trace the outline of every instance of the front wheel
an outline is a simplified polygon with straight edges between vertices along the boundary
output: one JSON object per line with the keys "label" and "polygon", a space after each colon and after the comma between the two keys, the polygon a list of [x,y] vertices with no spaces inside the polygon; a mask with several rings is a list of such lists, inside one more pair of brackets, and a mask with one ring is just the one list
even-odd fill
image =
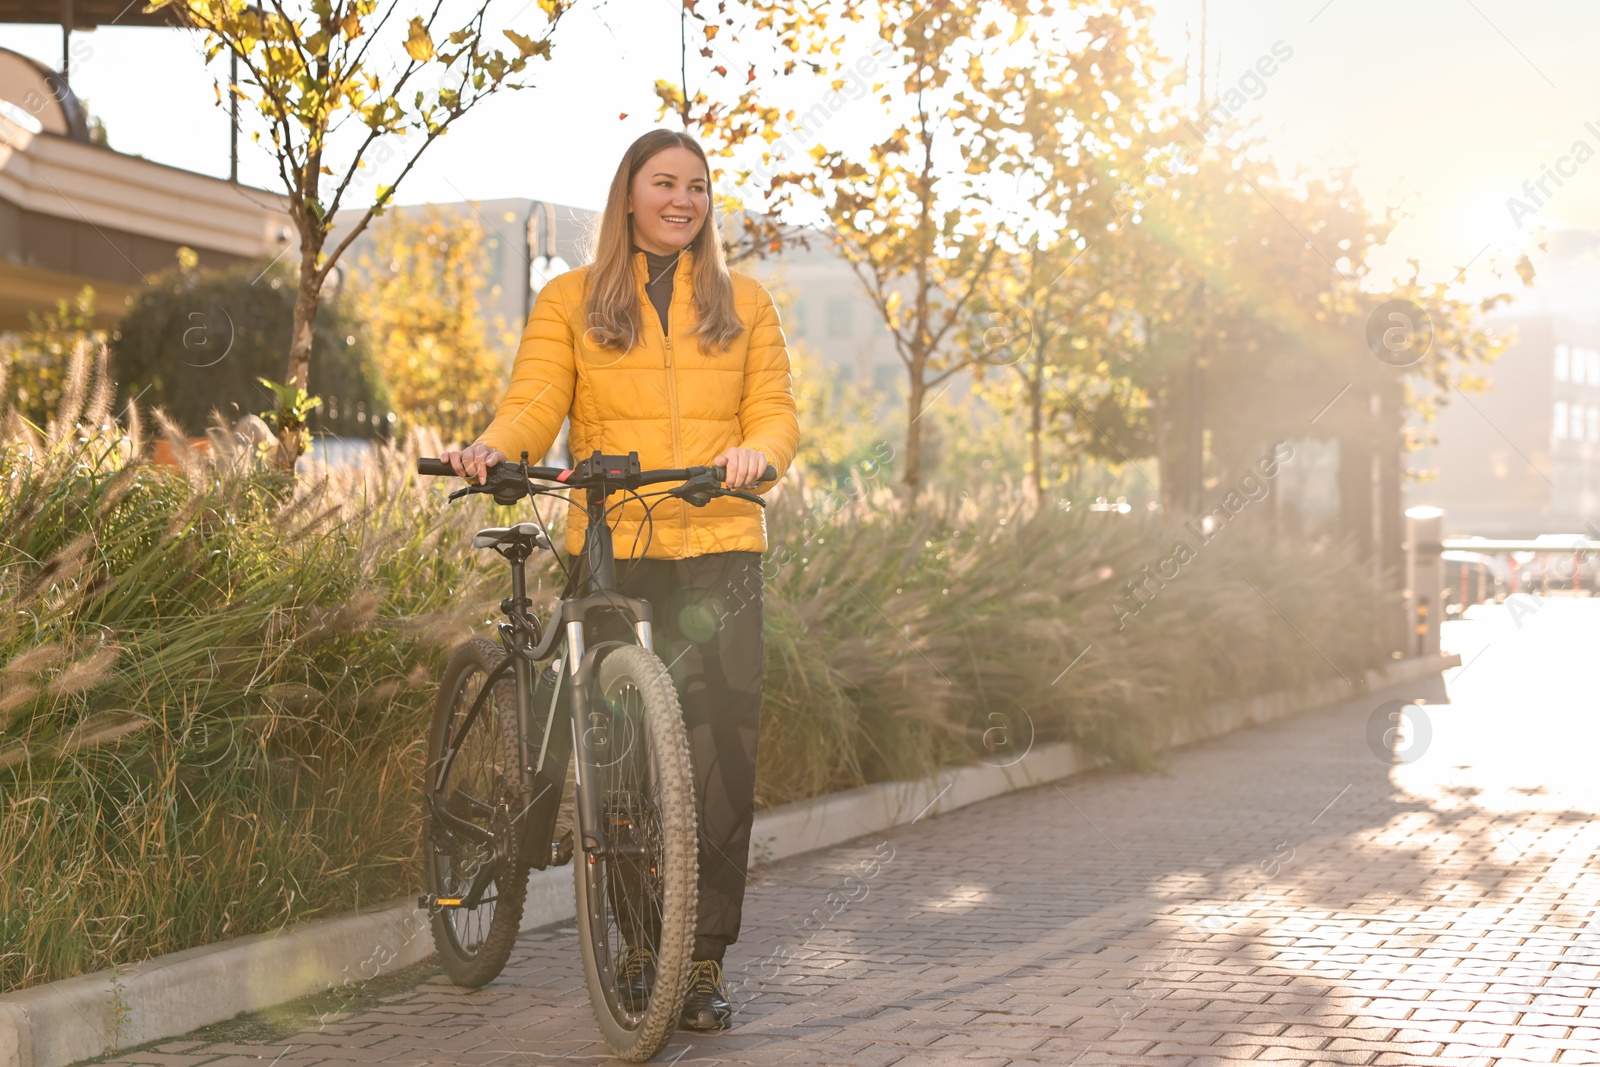
{"label": "front wheel", "polygon": [[676,1028],[685,994],[694,937],[697,895],[696,815],[688,741],[675,688],[661,659],[640,646],[618,646],[601,659],[578,751],[587,754],[578,767],[582,788],[592,785],[600,826],[579,826],[579,850],[575,858],[575,889],[581,953],[592,1005],[603,1037],[616,1057],[637,1063],[651,1058]]}

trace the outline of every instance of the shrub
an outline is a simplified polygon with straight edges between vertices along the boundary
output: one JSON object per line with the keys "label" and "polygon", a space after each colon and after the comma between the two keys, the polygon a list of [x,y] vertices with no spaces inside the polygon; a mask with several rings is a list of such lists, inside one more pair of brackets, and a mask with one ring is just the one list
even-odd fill
{"label": "shrub", "polygon": [[[146,408],[159,406],[188,435],[205,433],[214,409],[230,421],[275,407],[274,400],[257,379],[283,380],[298,284],[286,267],[246,264],[219,270],[179,266],[154,277],[119,322],[111,343],[113,369],[120,386],[119,405],[136,396]],[[342,299],[324,299],[311,358],[310,393],[325,400],[313,419],[313,429],[356,438],[387,434],[388,394],[368,353],[359,321]]]}

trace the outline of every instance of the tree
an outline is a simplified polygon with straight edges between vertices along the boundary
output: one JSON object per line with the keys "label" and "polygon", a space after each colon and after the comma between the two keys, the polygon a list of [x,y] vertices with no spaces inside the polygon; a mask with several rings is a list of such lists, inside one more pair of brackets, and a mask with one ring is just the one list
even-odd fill
{"label": "tree", "polygon": [[1148,104],[1160,86],[1144,72],[1157,61],[1147,27],[1150,11],[1141,3],[1089,13],[1078,27],[1043,26],[1027,77],[1019,77],[994,130],[1024,138],[1032,150],[1024,156],[1001,154],[1000,161],[1025,202],[1014,242],[1008,235],[1001,267],[987,278],[964,341],[982,379],[989,368],[1000,368],[1001,382],[987,390],[1003,410],[1019,411],[1025,416],[1028,451],[1027,491],[1035,504],[1041,499],[1045,482],[1044,439],[1064,419],[1073,424],[1075,452],[1127,461],[1129,416],[1139,403],[1120,355],[1119,334],[1129,326],[1118,300],[1129,296],[1123,277],[1136,269],[1127,237],[1135,207],[1124,194],[1133,165],[1149,150]]}
{"label": "tree", "polygon": [[[275,374],[292,331],[298,286],[294,270],[286,265],[243,264],[221,270],[197,269],[192,259],[153,278],[137,295],[110,340],[112,373],[119,383],[119,402],[137,397],[142,408],[157,406],[190,435],[204,433],[214,410],[230,420],[259,412],[274,400],[259,382]],[[333,401],[323,413],[324,426],[336,412],[338,431],[345,436],[373,437],[386,433],[389,401],[358,318],[343,292],[338,300],[325,300],[313,346],[308,388]],[[357,421],[357,411],[372,417]]]}
{"label": "tree", "polygon": [[[913,499],[923,479],[920,417],[931,391],[972,364],[974,358],[955,343],[973,311],[973,299],[1000,251],[997,234],[1006,223],[991,174],[1005,171],[1007,159],[1026,157],[1031,145],[1004,130],[1009,101],[1027,79],[1026,62],[1040,55],[1031,17],[1048,17],[1048,6],[1028,0],[993,0],[966,5],[916,3],[912,0],[883,0],[871,6],[872,28],[891,58],[890,85],[878,96],[891,124],[862,159],[818,141],[802,168],[777,176],[775,185],[791,207],[821,212],[834,240],[884,320],[908,376],[907,422],[902,481]],[[794,0],[794,27],[825,24],[815,11],[834,7],[823,0]],[[851,2],[839,8],[846,19],[859,20],[868,5]]]}
{"label": "tree", "polygon": [[[441,0],[386,36],[400,5],[391,2],[380,11],[378,0],[310,0],[309,8],[291,12],[282,0],[269,0],[265,10],[241,0],[154,0],[153,8],[171,7],[187,24],[206,32],[209,59],[231,49],[245,73],[231,91],[255,107],[264,121],[291,217],[299,235],[298,289],[277,418],[278,463],[291,469],[307,438],[304,416],[319,298],[330,271],[428,149],[456,121],[498,90],[528,87],[519,78],[531,58],[549,58],[551,34],[572,0],[536,0],[545,24],[537,38],[509,29],[502,31],[516,49],[511,57],[488,45],[485,23],[489,0],[470,0],[468,17],[447,34],[440,25]],[[359,179],[378,145],[395,146],[403,162],[395,178],[366,195]],[[370,200],[340,240],[328,249],[334,219],[350,196]],[[394,69],[382,68],[374,47],[381,37],[398,48]]]}
{"label": "tree", "polygon": [[[1366,258],[1388,237],[1394,219],[1371,214],[1347,171],[1321,178],[1287,177],[1246,138],[1163,154],[1139,192],[1141,225],[1132,232],[1140,256],[1136,379],[1151,398],[1152,448],[1159,457],[1164,505],[1175,516],[1204,511],[1208,489],[1231,484],[1279,439],[1328,438],[1340,442],[1345,524],[1365,554],[1371,548],[1373,460],[1379,460],[1385,553],[1397,553],[1403,421],[1408,410],[1428,414],[1412,383],[1423,377],[1441,394],[1474,384],[1471,366],[1494,359],[1502,343],[1482,328],[1479,316],[1507,298],[1501,293],[1476,305],[1453,298],[1448,285],[1387,284],[1370,276]],[[1369,319],[1381,301],[1410,301],[1432,325],[1431,348],[1397,363],[1377,358],[1366,336]]]}
{"label": "tree", "polygon": [[409,423],[433,426],[448,441],[470,441],[481,428],[504,388],[505,370],[502,353],[516,342],[500,322],[493,346],[486,340],[480,314],[479,292],[486,284],[483,228],[473,214],[450,214],[434,206],[415,214],[392,213],[374,228],[374,250],[358,259],[357,303],[396,409]]}
{"label": "tree", "polygon": [[[913,488],[922,479],[922,410],[927,397],[950,377],[994,355],[986,346],[962,346],[959,335],[970,326],[991,336],[1017,326],[994,321],[1006,298],[989,299],[983,316],[973,296],[1000,248],[985,202],[996,193],[985,170],[1019,180],[1048,135],[1039,98],[1075,104],[1086,123],[1112,107],[1086,80],[1115,68],[1119,81],[1130,60],[1111,51],[1130,43],[1121,31],[1105,42],[1084,18],[1074,35],[1041,4],[993,0],[957,12],[952,5],[848,0],[759,0],[732,13],[720,2],[711,16],[694,0],[682,0],[682,81],[656,83],[664,115],[673,114],[707,146],[708,153],[726,159],[743,207],[738,233],[724,242],[731,258],[776,252],[815,231],[784,216],[820,220],[880,310],[910,377],[904,481]],[[822,148],[832,118],[872,95],[895,121],[863,166],[847,152]],[[797,73],[820,76],[829,91],[798,111],[774,106],[775,89]],[[763,69],[731,70],[716,43],[725,31],[748,46],[757,37],[772,47],[748,50],[777,57]],[[1096,61],[1075,70],[1055,52],[1075,35],[1080,52],[1096,48]],[[872,25],[879,48],[864,56],[850,29],[861,22]],[[691,92],[689,28],[697,30],[700,87]],[[731,83],[732,101],[708,94],[704,87],[718,78]],[[1021,117],[1036,119],[1022,138],[1016,136]],[[1132,110],[1137,97],[1122,101],[1120,119]],[[880,76],[898,82],[899,89],[885,92]],[[1059,80],[1081,75],[1087,79],[1070,87]]]}
{"label": "tree", "polygon": [[1327,181],[1289,182],[1249,143],[1238,140],[1231,144],[1194,146],[1181,142],[1155,156],[1134,192],[1141,223],[1130,233],[1139,259],[1135,375],[1150,400],[1151,449],[1158,456],[1163,503],[1170,514],[1187,515],[1203,510],[1207,487],[1225,481],[1229,470],[1248,466],[1271,441],[1315,435],[1312,421],[1339,384],[1328,387],[1341,356],[1344,330],[1337,307],[1358,290],[1366,252],[1387,233],[1388,222],[1372,219],[1346,176]]}

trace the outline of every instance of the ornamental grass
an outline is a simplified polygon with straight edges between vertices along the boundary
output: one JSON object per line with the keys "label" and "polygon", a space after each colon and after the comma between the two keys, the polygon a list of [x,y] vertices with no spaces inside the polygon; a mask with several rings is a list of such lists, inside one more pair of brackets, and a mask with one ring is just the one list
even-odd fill
{"label": "ornamental grass", "polygon": [[[377,449],[365,466],[287,477],[220,422],[196,445],[156,412],[115,411],[104,353],[78,352],[54,417],[42,428],[0,408],[0,855],[0,990],[8,990],[403,897],[418,887],[419,775],[435,683],[453,645],[475,633],[490,634],[504,578],[496,558],[466,548],[472,530],[526,516],[476,498],[446,505],[447,486],[413,476],[415,456],[438,451],[423,438]],[[1370,593],[1353,562],[1333,551],[1318,559],[1243,527],[1211,542],[1131,620],[1107,606],[1142,566],[1168,554],[1172,535],[1136,517],[1027,509],[1009,488],[930,490],[914,509],[879,481],[810,486],[799,470],[772,497],[766,591],[768,670],[757,800],[763,807],[980,758],[1006,763],[1028,743],[1071,739],[1130,768],[1158,767],[1173,725],[1216,699],[1261,693],[1371,666]],[[558,588],[554,562],[529,577],[542,608]]]}

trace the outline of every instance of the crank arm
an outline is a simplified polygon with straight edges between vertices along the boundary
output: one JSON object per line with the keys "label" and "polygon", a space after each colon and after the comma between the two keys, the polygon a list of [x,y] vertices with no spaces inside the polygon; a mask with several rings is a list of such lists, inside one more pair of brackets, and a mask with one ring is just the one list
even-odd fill
{"label": "crank arm", "polygon": [[493,832],[489,829],[460,818],[448,811],[444,806],[439,804],[432,794],[426,798],[432,818],[444,825],[450,832],[479,844],[492,845],[495,839]]}
{"label": "crank arm", "polygon": [[478,871],[467,894],[461,899],[460,907],[467,909],[476,909],[482,902],[483,896],[489,885],[495,881],[500,867],[498,860],[491,860]]}

